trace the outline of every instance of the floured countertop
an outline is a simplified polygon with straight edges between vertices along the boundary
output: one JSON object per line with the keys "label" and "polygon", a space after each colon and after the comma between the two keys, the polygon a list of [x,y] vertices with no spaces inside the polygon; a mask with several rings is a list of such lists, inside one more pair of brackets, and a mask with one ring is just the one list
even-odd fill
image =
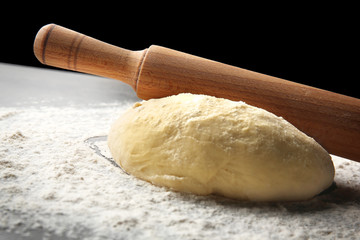
{"label": "floured countertop", "polygon": [[157,187],[128,175],[113,163],[106,144],[106,139],[111,123],[129,106],[138,100],[130,87],[118,81],[80,74],[54,70],[48,70],[5,64],[0,65],[0,239],[262,239],[360,239],[360,163],[333,156],[336,172],[335,183],[331,189],[309,201],[286,203],[255,203],[238,201],[216,196],[198,196],[170,191],[164,188]]}

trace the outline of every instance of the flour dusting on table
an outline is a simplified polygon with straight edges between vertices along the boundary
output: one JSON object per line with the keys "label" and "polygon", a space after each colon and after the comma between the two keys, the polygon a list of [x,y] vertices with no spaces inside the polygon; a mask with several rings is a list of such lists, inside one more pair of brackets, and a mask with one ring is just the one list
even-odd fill
{"label": "flour dusting on table", "polygon": [[157,187],[128,175],[111,163],[105,140],[96,142],[97,148],[104,156],[95,151],[86,140],[96,136],[106,136],[111,124],[130,103],[97,105],[86,107],[32,107],[0,108],[0,230],[33,237],[36,232],[41,232],[42,237],[50,239],[56,236],[74,239],[268,239],[360,239],[360,164],[333,156],[336,172],[335,180],[337,187],[309,201],[289,203],[260,203],[242,202],[215,196],[198,196],[170,191],[164,188]]}

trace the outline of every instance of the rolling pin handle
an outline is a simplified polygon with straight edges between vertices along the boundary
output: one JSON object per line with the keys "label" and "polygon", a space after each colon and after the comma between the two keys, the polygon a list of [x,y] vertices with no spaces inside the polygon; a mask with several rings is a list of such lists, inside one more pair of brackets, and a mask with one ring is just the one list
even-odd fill
{"label": "rolling pin handle", "polygon": [[98,40],[55,24],[48,24],[41,28],[37,34],[34,43],[34,53],[37,59],[42,63],[48,65],[70,70],[82,72],[101,76],[120,80],[130,85],[135,89],[136,85],[136,80],[139,73],[139,69],[144,55],[146,51],[130,51]]}

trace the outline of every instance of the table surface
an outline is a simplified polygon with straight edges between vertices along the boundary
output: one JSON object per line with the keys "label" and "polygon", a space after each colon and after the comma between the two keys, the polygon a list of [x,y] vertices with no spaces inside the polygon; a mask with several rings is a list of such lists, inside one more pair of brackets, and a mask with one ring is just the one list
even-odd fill
{"label": "table surface", "polygon": [[107,103],[108,102],[120,101],[123,99],[127,99],[135,101],[139,100],[131,87],[116,80],[108,79],[91,75],[71,72],[64,70],[54,70],[24,66],[10,64],[0,63],[0,75],[1,79],[0,84],[0,103],[2,107],[21,106],[32,106],[36,105],[51,106],[68,106],[69,104],[84,105],[95,104],[101,102]]}
{"label": "table surface", "polygon": [[[101,104],[120,102],[126,99],[133,102],[140,101],[131,87],[116,80],[105,78],[63,70],[56,70],[3,63],[0,63],[0,107],[10,108],[43,107],[53,106],[58,108],[69,106],[88,107],[94,104]],[[30,236],[23,236],[13,232],[5,231],[0,227],[0,239],[4,240],[33,239],[40,239],[44,236],[44,232],[40,230],[36,230],[31,232]],[[50,239],[57,239],[56,234]],[[63,236],[58,239],[67,239]]]}
{"label": "table surface", "polygon": [[[230,238],[277,239],[360,239],[360,164],[349,160],[333,156],[334,164],[336,168],[335,186],[327,192],[308,201],[287,203],[261,203],[241,202],[214,196],[194,196],[187,194],[173,193],[169,190],[148,185],[126,175],[122,176],[128,185],[120,186],[128,189],[135,188],[139,197],[143,198],[143,204],[129,202],[127,208],[132,207],[137,211],[146,212],[147,216],[143,215],[138,220],[143,221],[147,229],[141,229],[134,227],[134,222],[123,221],[124,227],[135,230],[129,232],[120,231],[108,238],[121,238],[140,239],[146,236],[155,236],[160,239],[169,237],[173,239],[204,239],[210,236],[214,239]],[[106,114],[113,110],[108,106],[120,106],[125,100],[130,103],[139,101],[131,87],[118,81],[94,76],[66,71],[45,69],[0,63],[0,110],[5,114],[7,110],[15,112],[18,108],[25,113],[29,109],[49,107],[54,111],[54,116],[62,111],[69,111],[69,106],[78,109],[86,114],[86,109],[97,115]],[[35,229],[30,228],[25,237],[14,228],[9,228],[0,218],[0,239],[39,239],[43,238],[60,239],[83,238],[82,234],[74,235],[68,235],[65,229],[61,236],[51,232],[46,232],[45,226],[39,226]],[[99,160],[112,157],[106,155],[106,146],[95,139],[93,146],[99,151],[93,153]],[[22,213],[13,214],[6,202],[2,202],[0,197],[0,214],[7,214],[8,218],[22,217]],[[150,196],[166,196],[158,206]],[[88,134],[106,133],[107,126]],[[120,208],[116,210],[120,217],[126,210]],[[194,228],[200,231],[184,231],[184,227]],[[9,122],[0,121],[0,128],[12,127],[1,125]],[[110,121],[110,117],[103,120],[104,124]],[[131,198],[134,193],[129,193],[127,197]],[[136,181],[136,187],[129,185]],[[143,230],[149,235],[141,235]],[[77,144],[81,139],[74,138]],[[111,231],[105,228],[104,234]],[[0,179],[1,181],[2,168],[0,168]],[[102,106],[106,106],[106,110],[102,110]],[[195,218],[191,224],[190,218]],[[96,239],[102,239],[98,234]],[[116,202],[121,205],[120,199]],[[139,194],[139,189],[144,192]]]}

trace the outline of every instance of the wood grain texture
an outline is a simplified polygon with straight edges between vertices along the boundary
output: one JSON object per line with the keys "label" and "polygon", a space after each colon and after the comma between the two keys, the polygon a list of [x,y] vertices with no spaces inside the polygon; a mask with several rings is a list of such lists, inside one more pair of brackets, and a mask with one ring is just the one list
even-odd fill
{"label": "wood grain texture", "polygon": [[157,98],[185,92],[208,95],[243,101],[251,105],[263,108],[286,119],[299,129],[315,139],[330,153],[360,162],[360,100],[350,97],[270,76],[206,59],[170,49],[154,45],[147,49],[140,51],[129,51],[97,40],[56,25],[47,25],[40,30],[35,40],[34,51],[39,61],[49,65],[98,75],[121,80],[134,88],[140,98],[144,99]]}
{"label": "wood grain texture", "polygon": [[139,72],[139,68],[146,50],[138,51],[131,51],[112,45],[103,42],[63,27],[53,24],[49,24],[40,29],[35,39],[34,46],[34,52],[39,61],[48,65],[71,70],[102,76],[115,79],[119,79],[135,88],[135,83]]}

